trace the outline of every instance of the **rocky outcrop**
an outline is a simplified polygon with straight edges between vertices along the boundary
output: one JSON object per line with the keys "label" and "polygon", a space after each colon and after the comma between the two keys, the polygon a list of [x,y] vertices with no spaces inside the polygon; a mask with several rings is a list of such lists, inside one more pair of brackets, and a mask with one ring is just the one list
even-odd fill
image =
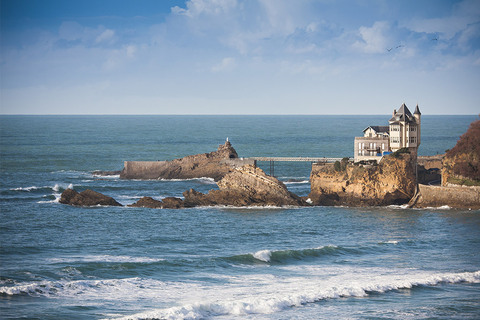
{"label": "rocky outcrop", "polygon": [[466,133],[461,136],[454,148],[448,151],[443,159],[442,176],[442,186],[455,185],[480,186],[480,120],[475,120],[470,126]]}
{"label": "rocky outcrop", "polygon": [[163,201],[152,199],[154,198],[148,197],[143,197],[135,203],[127,206],[132,207],[138,207],[149,208],[176,209],[184,207],[182,199],[174,197],[168,197],[163,199]]}
{"label": "rocky outcrop", "polygon": [[409,153],[396,153],[384,157],[378,165],[369,165],[349,164],[345,166],[337,166],[326,164],[316,164],[312,166],[312,170],[310,178],[311,184],[311,191],[309,197],[314,205],[338,205],[361,206],[372,206],[408,203],[415,193],[416,183],[415,172],[414,168],[415,164],[414,159]]}
{"label": "rocky outcrop", "polygon": [[248,163],[253,163],[253,160],[243,159],[238,158],[238,154],[232,146],[228,139],[224,144],[219,146],[218,150],[213,152],[188,156],[183,158],[169,161],[125,161],[124,168],[120,174],[120,178],[125,179],[187,179],[207,177],[212,178],[217,181],[236,168]]}
{"label": "rocky outcrop", "polygon": [[100,205],[105,206],[123,206],[112,198],[108,196],[102,194],[89,189],[79,193],[72,189],[66,189],[61,195],[59,202],[65,204],[76,206],[96,206]]}
{"label": "rocky outcrop", "polygon": [[304,200],[287,190],[286,186],[276,178],[266,175],[261,169],[251,165],[246,165],[231,172],[218,182],[219,190],[212,190],[207,194],[203,194],[192,189],[184,193],[184,204],[189,207],[194,206],[225,205],[236,206],[297,206],[308,205]]}

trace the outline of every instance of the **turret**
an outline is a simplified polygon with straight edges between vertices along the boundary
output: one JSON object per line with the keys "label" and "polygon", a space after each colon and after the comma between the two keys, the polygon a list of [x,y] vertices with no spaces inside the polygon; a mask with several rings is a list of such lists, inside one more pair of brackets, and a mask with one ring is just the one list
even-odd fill
{"label": "turret", "polygon": [[421,141],[421,113],[417,104],[413,115],[415,119],[415,121],[417,125],[417,146],[419,146]]}

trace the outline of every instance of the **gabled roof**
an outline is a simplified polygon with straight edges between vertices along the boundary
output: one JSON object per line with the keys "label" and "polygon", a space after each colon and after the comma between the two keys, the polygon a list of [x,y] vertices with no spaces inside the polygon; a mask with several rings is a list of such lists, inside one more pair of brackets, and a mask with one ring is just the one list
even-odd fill
{"label": "gabled roof", "polygon": [[397,122],[405,122],[409,123],[411,122],[415,122],[414,118],[411,113],[407,106],[403,103],[399,110],[395,112],[395,113],[391,119],[389,121],[390,123]]}
{"label": "gabled roof", "polygon": [[370,126],[366,128],[362,131],[364,132],[370,128],[374,130],[377,133],[389,133],[389,126]]}

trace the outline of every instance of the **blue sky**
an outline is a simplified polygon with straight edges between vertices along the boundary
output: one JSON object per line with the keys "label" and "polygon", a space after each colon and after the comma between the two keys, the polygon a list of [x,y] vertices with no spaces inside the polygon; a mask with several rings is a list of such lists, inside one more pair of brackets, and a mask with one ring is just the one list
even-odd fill
{"label": "blue sky", "polygon": [[412,111],[418,102],[423,114],[478,114],[480,110],[480,1],[372,0],[191,0],[187,1],[119,0],[78,1],[28,0],[1,0],[0,114],[388,114],[405,102]]}

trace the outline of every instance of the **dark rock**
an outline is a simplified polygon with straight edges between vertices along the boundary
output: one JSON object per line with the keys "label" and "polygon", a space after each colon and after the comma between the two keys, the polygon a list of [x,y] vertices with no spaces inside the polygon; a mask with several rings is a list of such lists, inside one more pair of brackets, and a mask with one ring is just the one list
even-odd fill
{"label": "dark rock", "polygon": [[175,209],[182,208],[184,207],[183,200],[179,198],[173,197],[167,197],[162,200],[163,204],[163,208],[168,209]]}
{"label": "dark rock", "polygon": [[140,199],[136,202],[136,203],[128,205],[130,207],[137,207],[156,208],[163,208],[163,202],[158,200],[156,200],[150,197],[144,197]]}
{"label": "dark rock", "polygon": [[106,206],[123,206],[112,198],[108,196],[102,194],[89,189],[79,193],[74,190],[70,189],[66,189],[62,194],[59,202],[65,204],[77,206],[95,206],[99,205]]}

